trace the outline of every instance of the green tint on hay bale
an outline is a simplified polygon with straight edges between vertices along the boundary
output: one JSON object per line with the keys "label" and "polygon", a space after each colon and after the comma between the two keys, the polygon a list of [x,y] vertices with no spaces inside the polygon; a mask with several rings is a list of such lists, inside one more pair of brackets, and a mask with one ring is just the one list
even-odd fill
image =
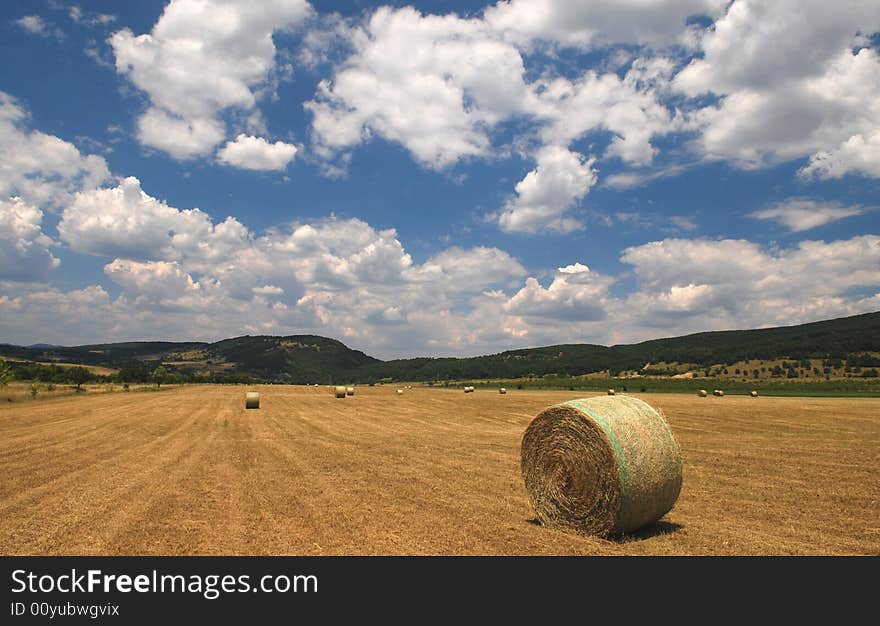
{"label": "green tint on hay bale", "polygon": [[246,392],[246,400],[245,409],[259,409],[260,401],[260,396],[258,392]]}
{"label": "green tint on hay bale", "polygon": [[698,393],[699,397],[707,397],[708,395],[707,391],[703,389],[700,389]]}
{"label": "green tint on hay bale", "polygon": [[346,387],[342,386],[336,386],[334,392],[335,397],[338,398],[345,398],[347,393],[346,391]]}
{"label": "green tint on hay bale", "polygon": [[679,495],[682,479],[682,466],[679,448],[664,417],[644,401],[630,396],[598,397],[575,400],[547,408],[535,417],[523,436],[521,451],[521,469],[527,492],[539,519],[543,524],[581,534],[604,536],[612,532],[630,532],[657,521],[673,507]]}

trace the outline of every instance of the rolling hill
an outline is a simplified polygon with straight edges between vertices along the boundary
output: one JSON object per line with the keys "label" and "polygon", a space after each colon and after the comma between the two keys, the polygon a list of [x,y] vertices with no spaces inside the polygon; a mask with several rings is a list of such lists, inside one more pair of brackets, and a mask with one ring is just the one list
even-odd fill
{"label": "rolling hill", "polygon": [[313,335],[269,336],[245,336],[214,342],[127,342],[64,347],[47,346],[31,347],[0,344],[0,356],[46,364],[71,363],[120,369],[120,376],[145,377],[160,364],[174,374],[196,375],[222,381],[242,377],[289,383],[371,382],[383,380],[431,381],[482,378],[512,378],[553,374],[572,376],[601,372],[638,371],[650,363],[687,363],[702,367],[759,359],[826,359],[858,361],[861,366],[880,366],[880,311],[861,315],[794,326],[751,330],[708,332],[623,345],[566,344],[507,351],[496,354],[466,358],[421,358],[381,361],[336,340]]}

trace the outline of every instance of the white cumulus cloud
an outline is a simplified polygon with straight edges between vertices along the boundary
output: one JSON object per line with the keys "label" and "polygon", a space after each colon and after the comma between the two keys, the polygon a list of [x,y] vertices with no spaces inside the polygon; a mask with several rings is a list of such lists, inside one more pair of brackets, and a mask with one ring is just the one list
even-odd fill
{"label": "white cumulus cloud", "polygon": [[255,109],[259,96],[275,66],[276,49],[272,38],[273,32],[288,29],[300,23],[311,14],[311,6],[304,0],[275,0],[261,3],[258,10],[246,0],[171,0],[150,33],[136,35],[128,28],[115,32],[109,40],[115,54],[117,72],[126,76],[150,97],[150,107],[138,122],[141,143],[166,151],[178,160],[208,154],[224,137],[225,125],[219,115],[226,109],[249,111]]}
{"label": "white cumulus cloud", "polygon": [[42,224],[43,212],[37,208],[29,205],[20,198],[15,197],[8,200],[0,200],[0,279],[19,281],[45,281],[50,271],[59,265],[60,261],[52,255],[49,249],[53,244],[53,240],[42,232]]}
{"label": "white cumulus cloud", "polygon": [[239,134],[234,141],[230,141],[219,151],[217,156],[219,161],[225,164],[244,169],[264,171],[283,171],[293,159],[297,152],[297,146],[280,141],[272,143],[261,137],[250,136],[245,134]]}

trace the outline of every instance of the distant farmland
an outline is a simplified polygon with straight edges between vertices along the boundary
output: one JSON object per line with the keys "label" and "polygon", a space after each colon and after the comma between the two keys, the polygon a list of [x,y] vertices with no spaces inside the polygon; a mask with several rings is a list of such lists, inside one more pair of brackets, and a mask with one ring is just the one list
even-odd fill
{"label": "distant farmland", "polygon": [[570,535],[536,525],[520,476],[519,445],[524,429],[537,412],[550,404],[589,394],[511,389],[506,396],[478,387],[475,393],[414,387],[397,397],[395,387],[359,387],[354,397],[336,400],[326,387],[260,386],[261,409],[244,411],[245,386],[187,386],[151,393],[90,393],[38,401],[24,400],[0,406],[0,554],[456,554],[880,554],[880,529],[877,518],[880,484],[876,471],[880,457],[880,399],[697,397],[690,395],[633,393],[664,411],[680,443],[684,461],[684,484],[678,504],[661,522],[638,533],[608,541]]}

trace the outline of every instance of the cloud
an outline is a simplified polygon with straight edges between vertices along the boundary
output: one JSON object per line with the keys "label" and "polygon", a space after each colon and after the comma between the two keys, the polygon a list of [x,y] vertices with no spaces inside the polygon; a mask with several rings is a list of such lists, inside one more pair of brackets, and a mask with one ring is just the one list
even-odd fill
{"label": "cloud", "polygon": [[596,181],[595,158],[587,159],[583,155],[558,146],[548,146],[538,151],[536,168],[527,174],[515,187],[516,197],[510,200],[497,219],[502,230],[509,232],[523,232],[534,233],[543,230],[566,232],[583,228],[583,224],[575,218],[564,217],[564,213],[584,197]]}
{"label": "cloud", "polygon": [[271,144],[264,138],[251,136],[244,134],[239,134],[234,141],[229,141],[218,153],[218,160],[225,164],[244,169],[264,171],[283,171],[293,159],[297,152],[297,146],[280,141]]}
{"label": "cloud", "polygon": [[532,45],[535,40],[546,41],[569,47],[584,48],[613,44],[640,44],[654,46],[665,46],[678,43],[685,33],[687,20],[692,16],[717,16],[723,12],[727,0],[664,0],[649,2],[638,0],[603,0],[587,2],[571,2],[567,0],[512,0],[499,2],[485,10],[485,20],[506,38],[526,46]]}
{"label": "cloud", "polygon": [[69,201],[73,192],[83,188],[96,187],[108,179],[110,175],[106,162],[102,157],[94,155],[82,155],[74,145],[55,136],[26,128],[27,112],[8,94],[0,91],[0,152],[4,154],[0,174],[0,198],[18,196],[28,203],[43,208],[55,209]]}
{"label": "cloud", "polygon": [[46,24],[39,15],[30,15],[28,16],[24,16],[14,22],[23,29],[33,34],[43,34],[46,30]]}
{"label": "cloud", "polygon": [[157,259],[177,260],[184,257],[203,263],[215,262],[224,258],[231,250],[244,245],[249,235],[246,229],[232,217],[215,225],[210,216],[198,209],[179,210],[145,193],[141,188],[138,178],[129,177],[121,180],[117,187],[106,189],[91,189],[77,193],[62,213],[58,228],[60,238],[74,250],[81,253],[111,257],[115,256],[138,259]]}
{"label": "cloud", "polygon": [[316,99],[306,104],[313,115],[313,135],[318,149],[328,155],[357,145],[374,133],[404,146],[420,164],[433,169],[445,168],[464,158],[487,155],[490,151],[489,129],[510,115],[524,112],[530,94],[523,80],[524,68],[520,54],[514,47],[501,41],[482,20],[463,19],[453,14],[443,16],[425,15],[410,7],[397,10],[382,6],[374,12],[360,28],[352,29],[349,34],[354,53],[338,67],[332,81],[321,81]]}
{"label": "cloud", "polygon": [[528,278],[524,287],[505,303],[503,309],[507,314],[537,318],[545,323],[558,320],[571,322],[596,321],[605,319],[608,302],[608,289],[615,279],[594,273],[585,265],[577,263],[564,267],[558,268],[550,285],[546,289],[533,277]]}
{"label": "cloud", "polygon": [[785,226],[792,232],[802,232],[848,217],[862,214],[864,210],[860,207],[846,207],[836,202],[821,203],[813,200],[798,198],[793,198],[776,204],[768,208],[752,212],[748,216],[762,220],[773,220]]}
{"label": "cloud", "polygon": [[0,280],[25,281],[45,281],[51,270],[59,265],[60,261],[52,255],[49,249],[54,243],[51,238],[44,234],[41,227],[43,212],[37,208],[29,205],[20,198],[15,197],[8,200],[0,200]]}
{"label": "cloud", "polygon": [[805,240],[790,248],[771,251],[747,240],[667,239],[625,249],[620,259],[633,267],[638,289],[624,299],[633,327],[654,328],[664,328],[676,332],[700,329],[745,328],[773,325],[787,325],[865,312],[876,308],[876,296],[859,295],[867,289],[877,290],[880,285],[880,235],[862,235],[846,240],[827,242]]}
{"label": "cloud", "polygon": [[111,14],[99,13],[92,14],[85,12],[77,5],[71,5],[68,9],[68,15],[72,21],[80,25],[93,26],[101,25],[106,26],[116,21],[116,16]]}
{"label": "cloud", "polygon": [[128,260],[116,259],[104,267],[105,273],[115,282],[129,292],[162,300],[174,300],[190,293],[199,291],[200,287],[199,283],[194,281],[190,275],[181,269],[180,265],[176,262],[157,261],[145,262],[139,262]]}
{"label": "cloud", "polygon": [[177,159],[184,160],[207,154],[225,137],[225,125],[220,120],[210,117],[178,117],[158,108],[151,108],[138,118],[137,124],[139,141],[145,145],[162,150]]}
{"label": "cloud", "polygon": [[853,135],[844,141],[840,146],[827,150],[821,150],[812,155],[809,163],[798,172],[803,178],[838,179],[850,173],[863,175],[876,178],[880,177],[880,130],[866,135],[860,133]]}
{"label": "cloud", "polygon": [[272,38],[273,32],[289,29],[305,20],[313,11],[306,0],[279,0],[264,4],[257,12],[250,3],[243,0],[171,0],[149,34],[136,35],[128,28],[115,32],[109,40],[116,57],[116,71],[126,76],[150,97],[150,106],[138,122],[139,138],[143,144],[165,151],[175,158],[186,159],[208,154],[225,135],[225,125],[219,115],[226,109],[251,111],[255,109],[261,90],[267,86],[275,64],[275,46]]}
{"label": "cloud", "polygon": [[849,172],[876,175],[872,159],[877,149],[872,137],[880,123],[880,101],[875,87],[880,79],[880,60],[875,49],[864,47],[865,35],[880,30],[880,18],[875,1],[849,0],[832,5],[818,0],[781,0],[774,2],[737,0],[701,39],[702,56],[691,61],[674,79],[675,88],[688,96],[715,95],[719,102],[695,111],[690,122],[700,131],[693,144],[708,159],[726,159],[743,168],[755,168],[803,157],[811,159],[803,174],[837,178]]}

